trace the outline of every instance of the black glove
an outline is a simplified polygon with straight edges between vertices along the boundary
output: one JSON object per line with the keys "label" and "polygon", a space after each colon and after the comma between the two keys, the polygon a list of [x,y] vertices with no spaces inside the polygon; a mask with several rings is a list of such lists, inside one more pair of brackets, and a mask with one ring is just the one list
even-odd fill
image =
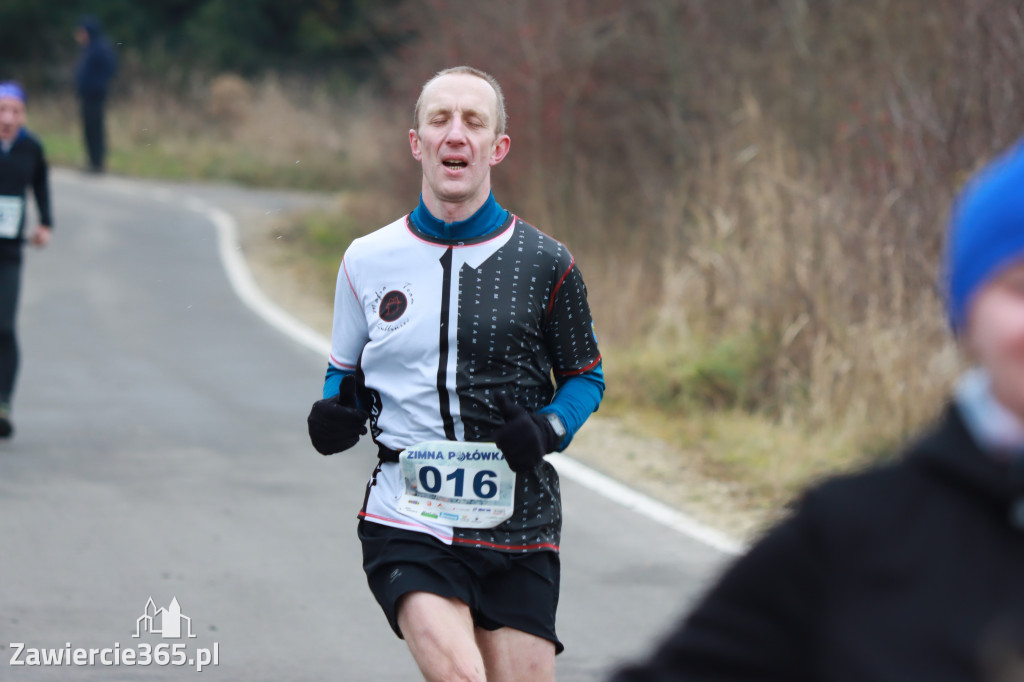
{"label": "black glove", "polygon": [[545,454],[552,452],[557,448],[559,441],[554,429],[544,417],[535,413],[531,413],[516,404],[504,393],[496,395],[496,403],[505,420],[505,424],[498,428],[493,435],[494,441],[503,454],[510,468],[517,473],[530,470],[538,465]]}
{"label": "black glove", "polygon": [[360,436],[367,432],[365,424],[369,416],[367,412],[359,408],[356,397],[356,381],[354,376],[348,375],[342,379],[339,393],[334,397],[320,400],[314,403],[307,420],[309,436],[315,449],[323,455],[328,455],[340,452],[350,448],[356,444]]}

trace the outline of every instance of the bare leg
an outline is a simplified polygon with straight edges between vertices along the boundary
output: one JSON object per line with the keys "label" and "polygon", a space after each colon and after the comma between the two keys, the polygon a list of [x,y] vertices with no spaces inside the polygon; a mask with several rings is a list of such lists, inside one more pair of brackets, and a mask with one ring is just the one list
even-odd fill
{"label": "bare leg", "polygon": [[474,636],[474,628],[469,607],[459,600],[419,591],[410,593],[401,598],[398,609],[398,624],[412,654],[426,682],[486,682],[484,662]]}
{"label": "bare leg", "polygon": [[506,627],[493,631],[488,631],[481,628],[476,628],[476,640],[484,660],[488,682],[553,682],[555,678],[555,644],[550,641],[516,629]]}

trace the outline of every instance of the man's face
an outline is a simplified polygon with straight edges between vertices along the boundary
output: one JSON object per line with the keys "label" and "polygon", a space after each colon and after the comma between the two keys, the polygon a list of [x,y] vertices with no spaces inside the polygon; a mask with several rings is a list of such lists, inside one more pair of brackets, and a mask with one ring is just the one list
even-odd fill
{"label": "man's face", "polygon": [[[440,219],[452,218],[452,208],[464,208],[454,219],[466,219],[485,201],[490,191],[490,167],[500,162],[507,153],[510,143],[508,135],[496,135],[497,102],[495,92],[485,80],[469,74],[447,74],[430,83],[422,95],[419,128],[409,131],[412,154],[421,163],[423,171],[423,196],[428,208]],[[439,208],[447,204],[447,216]]]}
{"label": "man's face", "polygon": [[991,375],[994,394],[1002,404],[1024,420],[1024,261],[1019,261],[982,288],[971,304],[967,328],[966,340],[970,351],[974,357]]}
{"label": "man's face", "polygon": [[0,140],[9,141],[14,139],[24,124],[25,120],[25,107],[23,102],[19,99],[15,97],[4,97],[0,99]]}

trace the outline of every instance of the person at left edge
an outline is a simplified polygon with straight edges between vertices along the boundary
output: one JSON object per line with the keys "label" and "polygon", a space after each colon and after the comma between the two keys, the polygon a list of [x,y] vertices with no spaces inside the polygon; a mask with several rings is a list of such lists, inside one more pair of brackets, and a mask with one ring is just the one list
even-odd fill
{"label": "person at left edge", "polygon": [[52,224],[47,164],[40,141],[24,127],[26,112],[26,98],[23,88],[15,82],[0,83],[0,437],[10,437],[13,432],[11,417],[11,403],[19,361],[15,324],[21,279],[22,245],[26,237],[25,207],[27,190],[31,186],[38,212],[39,224],[28,238],[34,246],[43,247],[50,243]]}

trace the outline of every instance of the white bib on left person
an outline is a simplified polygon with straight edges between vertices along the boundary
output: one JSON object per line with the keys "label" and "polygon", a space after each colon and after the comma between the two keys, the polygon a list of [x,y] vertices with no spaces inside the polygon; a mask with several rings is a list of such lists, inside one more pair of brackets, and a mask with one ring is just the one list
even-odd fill
{"label": "white bib on left person", "polygon": [[24,198],[15,196],[0,196],[0,238],[12,239],[18,237],[19,229],[21,224],[24,211]]}

